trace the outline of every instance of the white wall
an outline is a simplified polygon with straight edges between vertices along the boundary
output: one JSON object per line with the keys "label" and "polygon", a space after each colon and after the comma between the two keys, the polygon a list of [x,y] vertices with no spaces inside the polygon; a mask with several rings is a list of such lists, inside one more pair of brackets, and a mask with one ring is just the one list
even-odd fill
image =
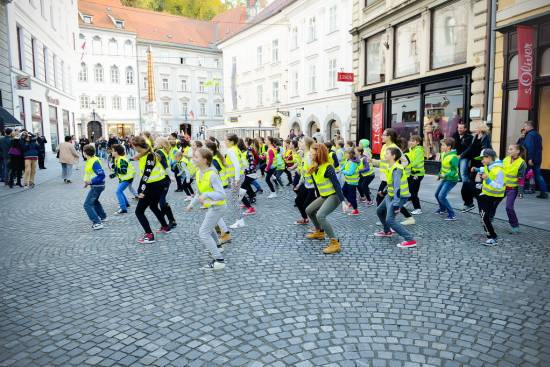
{"label": "white wall", "polygon": [[9,54],[9,48],[7,13],[6,5],[0,0],[0,79],[1,103],[2,107],[11,113],[13,113],[13,109],[11,77],[9,65],[10,65]]}

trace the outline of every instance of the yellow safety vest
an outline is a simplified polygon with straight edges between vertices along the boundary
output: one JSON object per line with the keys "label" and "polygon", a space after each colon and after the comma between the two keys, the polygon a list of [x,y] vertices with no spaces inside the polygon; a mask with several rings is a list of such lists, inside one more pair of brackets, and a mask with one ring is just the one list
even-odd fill
{"label": "yellow safety vest", "polygon": [[245,151],[239,151],[240,163],[240,172],[243,176],[245,167],[248,168],[249,164],[247,157],[247,150],[243,150]]}
{"label": "yellow safety vest", "polygon": [[[155,156],[155,164],[147,182],[148,183],[152,183],[157,182],[163,180],[166,176],[166,172],[159,160]],[[144,171],[147,164],[147,159],[148,153],[139,159],[139,164],[140,174],[143,176]],[[155,154],[157,153],[152,153]]]}
{"label": "yellow safety vest", "polygon": [[94,156],[86,160],[85,167],[84,181],[87,182],[91,181],[93,178],[97,176],[97,175],[93,169],[93,165],[98,161],[101,166],[101,160],[96,156]]}
{"label": "yellow safety vest", "polygon": [[380,156],[380,161],[379,165],[380,173],[386,176],[386,180],[387,178],[389,166],[388,163],[385,159],[385,154],[387,149],[392,147],[394,148],[398,148],[397,144],[392,143],[390,144],[384,144],[381,149]]}
{"label": "yellow safety vest", "polygon": [[[208,193],[209,192],[213,192],[214,190],[211,185],[210,181],[212,175],[217,175],[217,171],[215,168],[211,167],[201,175],[200,170],[196,172],[196,180],[198,189],[200,194]],[[208,208],[214,206],[221,206],[226,204],[226,200],[216,201],[208,200],[204,203],[203,207]]]}
{"label": "yellow safety vest", "polygon": [[[501,189],[497,189],[487,184],[485,178],[482,183],[482,194],[493,197],[504,197],[505,193],[505,185]],[[501,165],[494,165],[492,169],[489,169],[486,165],[484,171],[487,174],[488,178],[494,181],[499,173],[504,171]]]}
{"label": "yellow safety vest", "polygon": [[[115,165],[117,169],[117,176],[121,182],[126,181],[127,181],[134,178],[136,172],[134,167],[130,161],[124,156],[122,156],[115,159]],[[126,174],[122,174],[120,173],[121,167],[121,162],[124,161],[127,163],[127,169]]]}
{"label": "yellow safety vest", "polygon": [[393,184],[393,170],[398,169],[402,171],[399,193],[399,197],[409,197],[410,195],[408,183],[406,174],[405,174],[403,166],[399,163],[396,162],[387,172],[387,183],[388,195],[393,198],[395,194]]}
{"label": "yellow safety vest", "polygon": [[172,147],[169,154],[170,162],[170,163],[175,162],[175,156],[178,151],[178,148],[176,147]]}
{"label": "yellow safety vest", "polygon": [[[449,151],[451,152],[443,153],[441,163],[440,176],[444,177],[449,173],[450,173],[452,167],[451,163],[453,159],[453,158],[457,157],[456,151],[454,150]],[[458,172],[457,175],[458,177]]]}
{"label": "yellow safety vest", "polygon": [[330,179],[324,177],[327,169],[331,164],[327,162],[318,167],[317,171],[312,174],[312,177],[316,185],[320,195],[323,197],[327,197],[336,193],[336,191]]}
{"label": "yellow safety vest", "polygon": [[520,157],[516,158],[513,162],[510,156],[507,156],[503,161],[503,167],[505,178],[505,186],[512,187],[518,187],[518,173],[520,168],[525,161]]}
{"label": "yellow safety vest", "polygon": [[[424,176],[425,174],[424,158],[425,154],[424,148],[421,146],[417,146],[410,151],[405,153],[409,159],[410,163],[410,167],[411,175],[416,176]],[[420,156],[423,159],[419,159]]]}
{"label": "yellow safety vest", "polygon": [[[359,166],[360,165],[356,164],[354,172],[353,171],[351,175],[344,175],[344,181],[349,184],[353,185],[357,185],[359,181]],[[344,171],[347,171],[353,162],[349,161],[346,161],[346,163],[344,167]]]}
{"label": "yellow safety vest", "polygon": [[222,185],[225,187],[229,185],[228,178],[226,172],[225,166],[222,164],[221,160],[218,156],[214,156],[213,159],[214,160],[216,161],[221,168],[219,172],[218,170],[218,173],[222,182]]}
{"label": "yellow safety vest", "polygon": [[[369,170],[360,174],[363,177],[365,177],[373,175],[375,173],[373,165],[369,161]],[[367,156],[362,156],[364,157],[360,157],[360,161],[358,169],[358,171],[364,170],[365,166],[363,162],[363,158]],[[369,160],[371,159],[367,157]]]}
{"label": "yellow safety vest", "polygon": [[301,167],[302,175],[305,181],[310,187],[313,185],[313,181],[312,176],[309,172],[310,164],[309,165],[310,157],[310,152],[305,152],[303,160],[302,158]]}
{"label": "yellow safety vest", "polygon": [[197,170],[196,166],[194,164],[191,159],[187,158],[186,156],[182,156],[182,157],[179,162],[183,162],[186,166],[189,172],[190,176],[194,176],[196,174]]}
{"label": "yellow safety vest", "polygon": [[[227,153],[225,157],[226,163],[226,175],[228,179],[234,177],[235,177],[235,169],[230,157]],[[238,146],[233,146],[228,150],[232,150],[237,158],[238,159],[240,159],[240,152],[237,147]]]}

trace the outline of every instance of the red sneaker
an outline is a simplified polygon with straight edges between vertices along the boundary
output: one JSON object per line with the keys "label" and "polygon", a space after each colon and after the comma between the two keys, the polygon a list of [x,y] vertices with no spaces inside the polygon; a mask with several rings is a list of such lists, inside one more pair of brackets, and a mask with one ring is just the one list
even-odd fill
{"label": "red sneaker", "polygon": [[254,207],[250,207],[242,214],[245,215],[252,215],[256,214],[256,211]]}
{"label": "red sneaker", "polygon": [[247,207],[243,204],[239,204],[241,205],[238,207],[242,208],[246,208]]}
{"label": "red sneaker", "polygon": [[417,246],[417,242],[415,240],[412,240],[408,241],[404,241],[400,243],[397,244],[397,247],[402,248],[412,248]]}
{"label": "red sneaker", "polygon": [[354,216],[358,216],[359,214],[359,213],[358,209],[355,209],[350,213],[347,215]]}
{"label": "red sneaker", "polygon": [[394,234],[394,232],[388,232],[381,231],[374,233],[374,236],[377,237],[392,237]]}
{"label": "red sneaker", "polygon": [[162,233],[166,234],[171,232],[171,230],[169,226],[165,226],[167,227],[162,227],[155,232],[158,233]]}
{"label": "red sneaker", "polygon": [[309,224],[309,219],[305,219],[303,218],[301,219],[300,219],[294,222],[294,224],[299,225],[305,225]]}
{"label": "red sneaker", "polygon": [[148,244],[156,242],[152,233],[145,233],[144,236],[138,239],[137,242],[141,244]]}

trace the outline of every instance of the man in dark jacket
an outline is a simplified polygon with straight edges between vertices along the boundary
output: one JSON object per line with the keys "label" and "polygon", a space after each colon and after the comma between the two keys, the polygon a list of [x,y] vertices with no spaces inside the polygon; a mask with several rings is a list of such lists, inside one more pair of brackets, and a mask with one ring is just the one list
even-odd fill
{"label": "man in dark jacket", "polygon": [[548,198],[546,183],[541,173],[542,153],[542,137],[534,128],[534,123],[531,121],[524,122],[525,138],[523,142],[523,146],[526,150],[527,154],[527,163],[529,167],[533,169],[534,177],[540,193],[537,197],[544,199]]}
{"label": "man in dark jacket", "polygon": [[460,122],[457,127],[457,132],[452,136],[456,143],[456,149],[459,159],[459,170],[462,183],[461,194],[463,199],[464,205],[463,211],[468,211],[474,208],[473,202],[469,193],[470,187],[470,163],[471,157],[469,152],[473,141],[473,136],[463,122]]}
{"label": "man in dark jacket", "polygon": [[42,135],[37,137],[36,142],[38,145],[38,163],[39,169],[46,169],[45,164],[44,166],[45,156],[45,145],[47,142],[46,138]]}
{"label": "man in dark jacket", "polygon": [[2,182],[5,182],[5,185],[8,185],[9,177],[9,160],[10,158],[8,153],[11,145],[11,140],[12,140],[11,136],[12,130],[11,128],[5,128],[4,135],[0,137],[0,155],[1,159],[0,163],[3,166],[0,168],[1,176],[0,178]]}

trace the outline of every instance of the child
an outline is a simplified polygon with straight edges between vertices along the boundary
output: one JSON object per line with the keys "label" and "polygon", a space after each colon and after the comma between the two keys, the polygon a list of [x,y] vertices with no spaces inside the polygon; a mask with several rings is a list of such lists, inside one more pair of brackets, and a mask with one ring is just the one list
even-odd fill
{"label": "child", "polygon": [[355,153],[359,160],[359,166],[358,168],[360,176],[359,180],[358,189],[360,195],[361,201],[369,206],[375,205],[374,204],[371,197],[369,185],[374,180],[375,176],[375,172],[373,167],[370,163],[371,158],[368,157],[364,152],[364,148],[361,146],[357,146],[355,149]]}
{"label": "child", "polygon": [[160,228],[156,233],[169,233],[171,229],[175,228],[177,224],[170,205],[167,201],[167,195],[169,191],[169,187],[171,183],[171,180],[168,174],[169,173],[170,163],[169,155],[170,151],[170,144],[166,138],[158,138],[155,142],[155,152],[159,157],[159,161],[166,172],[164,179],[165,188],[161,196],[159,204],[161,209],[163,213],[166,217],[169,224],[168,228]]}
{"label": "child", "polygon": [[296,206],[300,212],[302,218],[294,222],[297,225],[307,225],[309,221],[306,211],[307,206],[316,199],[315,192],[315,188],[311,174],[309,173],[309,169],[312,163],[311,162],[310,148],[314,143],[314,139],[305,136],[300,142],[301,148],[303,152],[303,157],[299,166],[300,178],[294,189],[297,195],[295,201]]}
{"label": "child", "polygon": [[194,195],[194,191],[192,187],[193,178],[196,172],[196,168],[182,152],[180,151],[175,153],[175,167],[174,169],[181,184],[182,191],[184,191],[186,195],[185,201],[191,201]]}
{"label": "child", "polygon": [[289,138],[284,141],[284,153],[283,157],[285,165],[284,172],[286,174],[288,182],[287,186],[291,186],[293,181],[290,169],[294,164],[294,152],[292,148],[292,142]]}
{"label": "child", "polygon": [[357,206],[356,190],[359,182],[359,166],[355,155],[355,151],[351,149],[348,149],[345,154],[346,162],[342,169],[342,173],[344,177],[344,184],[342,189],[344,196],[354,210],[348,215],[353,216],[360,215]]}
{"label": "child", "polygon": [[275,141],[277,152],[275,160],[275,185],[276,183],[278,189],[284,187],[283,181],[282,181],[281,177],[286,167],[285,165],[284,158],[284,150],[282,144],[282,140],[278,139]]}
{"label": "child", "polygon": [[372,151],[370,147],[370,141],[367,139],[361,139],[359,142],[359,146],[363,147],[364,153],[369,159],[369,160],[372,159]]}
{"label": "child", "polygon": [[265,172],[266,174],[265,179],[268,186],[271,192],[267,199],[276,198],[277,196],[273,183],[271,179],[275,173],[277,164],[276,162],[278,153],[277,154],[277,149],[275,144],[275,138],[271,137],[267,137],[267,144],[268,148],[266,154],[266,161]]}
{"label": "child", "polygon": [[498,244],[497,239],[497,235],[492,224],[493,219],[499,204],[502,200],[505,194],[505,175],[502,162],[497,159],[496,153],[491,149],[484,149],[479,157],[474,159],[481,160],[483,167],[477,168],[472,168],[472,170],[482,177],[481,194],[477,197],[479,212],[482,220],[483,226],[487,236],[487,240],[483,244],[487,246],[495,246]]}
{"label": "child", "polygon": [[208,270],[221,270],[225,268],[225,262],[217,243],[217,236],[215,231],[215,227],[222,217],[226,207],[226,195],[220,178],[217,173],[217,170],[211,166],[213,156],[210,150],[206,148],[199,148],[194,151],[193,160],[198,169],[196,176],[197,186],[199,193],[192,201],[186,209],[189,212],[198,202],[206,209],[206,213],[198,234],[200,240],[211,255],[212,259],[203,269]]}
{"label": "child", "polygon": [[409,248],[416,247],[417,243],[414,239],[412,234],[407,231],[402,225],[396,222],[395,217],[406,202],[407,202],[410,195],[407,182],[406,175],[402,166],[399,162],[401,158],[401,150],[396,147],[390,147],[385,150],[385,155],[384,160],[388,166],[386,173],[387,187],[388,193],[377,208],[377,215],[384,228],[383,230],[374,234],[377,237],[393,237],[392,229],[404,238],[405,241],[398,243],[396,247],[403,248]]}
{"label": "child", "polygon": [[417,215],[422,214],[420,202],[418,195],[421,182],[425,175],[424,160],[425,153],[421,137],[417,135],[412,135],[408,141],[409,151],[405,154],[410,162],[410,175],[408,178],[409,187],[411,196],[410,199],[414,209],[410,214]]}
{"label": "child", "polygon": [[447,198],[448,193],[455,187],[459,179],[459,159],[454,148],[455,142],[453,138],[447,138],[442,140],[441,141],[441,167],[438,179],[441,181],[435,193],[435,197],[439,205],[439,209],[434,213],[442,215],[447,214],[446,221],[455,221],[456,217],[455,213],[450,203]]}
{"label": "child", "polygon": [[522,147],[515,144],[513,144],[508,147],[508,155],[503,162],[503,168],[505,176],[505,181],[506,189],[505,193],[506,199],[506,210],[511,228],[510,234],[519,234],[519,222],[514,207],[515,201],[519,194],[522,194],[523,190],[525,173],[527,168],[527,164],[521,156],[522,151]]}
{"label": "child", "polygon": [[83,206],[89,218],[92,222],[92,229],[97,230],[104,228],[103,223],[107,221],[107,216],[99,200],[101,194],[105,188],[105,173],[100,159],[95,155],[96,151],[94,146],[90,144],[83,147],[83,153],[86,160],[85,167],[84,182],[85,188],[90,186],[90,190],[88,193]]}
{"label": "child", "polygon": [[114,172],[109,176],[112,178],[117,177],[119,181],[119,184],[116,191],[116,196],[119,203],[119,210],[114,214],[126,214],[130,205],[123,191],[128,188],[132,189],[132,185],[135,174],[135,169],[134,167],[125,156],[125,149],[122,145],[114,144],[112,147],[112,153],[114,161]]}
{"label": "child", "polygon": [[183,188],[182,177],[178,170],[178,160],[176,159],[176,155],[179,151],[177,144],[177,140],[171,136],[168,140],[170,145],[169,156],[168,154],[169,159],[169,163],[171,170],[174,174],[177,185],[175,192],[184,192]]}

